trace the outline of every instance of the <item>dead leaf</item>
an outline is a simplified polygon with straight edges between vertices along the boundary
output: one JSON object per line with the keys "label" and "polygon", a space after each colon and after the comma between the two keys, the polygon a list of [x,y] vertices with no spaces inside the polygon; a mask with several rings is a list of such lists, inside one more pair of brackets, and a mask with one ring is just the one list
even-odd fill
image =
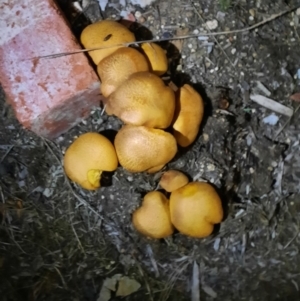
{"label": "dead leaf", "polygon": [[141,286],[142,285],[135,280],[125,276],[119,280],[118,289],[116,295],[116,296],[120,296],[124,297],[129,295],[137,291]]}
{"label": "dead leaf", "polygon": [[297,101],[295,102],[300,102],[300,92],[296,93],[290,96],[290,100]]}

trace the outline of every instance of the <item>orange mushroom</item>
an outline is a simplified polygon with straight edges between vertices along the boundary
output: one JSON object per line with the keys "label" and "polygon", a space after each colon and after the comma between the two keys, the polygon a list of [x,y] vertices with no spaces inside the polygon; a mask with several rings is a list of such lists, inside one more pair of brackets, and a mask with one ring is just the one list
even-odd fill
{"label": "orange mushroom", "polygon": [[146,194],[143,200],[141,207],[134,212],[132,216],[132,220],[133,224],[137,231],[148,237],[157,239],[164,238],[173,234],[174,228],[172,224],[170,218],[169,201],[164,194],[158,191],[153,191]]}
{"label": "orange mushroom", "polygon": [[107,97],[119,87],[128,77],[134,73],[142,71],[149,71],[149,64],[145,56],[135,49],[130,47],[122,47],[117,50],[112,54],[108,56],[101,60],[97,67],[97,72],[100,78],[101,82],[101,91],[104,97]]}
{"label": "orange mushroom", "polygon": [[117,169],[118,165],[118,159],[113,144],[104,136],[98,133],[90,132],[80,135],[67,149],[64,156],[64,169],[66,174],[70,179],[86,189],[90,190],[94,190],[100,187],[100,182],[102,171],[113,171]]}
{"label": "orange mushroom", "polygon": [[136,125],[141,125],[149,127],[163,129],[169,127],[171,124],[174,116],[175,104],[175,96],[173,90],[164,84],[163,80],[156,75],[149,72],[138,72],[133,74],[114,91],[108,98],[106,102],[106,110],[107,114],[116,116],[122,120],[125,124]]}
{"label": "orange mushroom", "polygon": [[196,138],[199,131],[200,125],[202,121],[204,112],[204,105],[202,97],[200,95],[194,88],[187,84],[186,84],[177,91],[175,114],[174,113],[173,134],[176,139],[178,144],[183,147],[186,147],[193,143]]}
{"label": "orange mushroom", "polygon": [[188,177],[183,173],[179,171],[175,170],[169,170],[164,173],[161,178],[159,184],[162,188],[168,192],[171,192],[180,188],[186,185],[189,181]]}
{"label": "orange mushroom", "polygon": [[213,232],[214,224],[217,224],[221,222],[223,218],[223,211],[221,199],[212,185],[202,182],[192,182],[172,192],[170,198],[170,211],[172,224],[183,234],[193,237],[201,238],[209,236]]}
{"label": "orange mushroom", "polygon": [[125,43],[135,42],[135,36],[128,28],[121,24],[115,21],[109,20],[102,20],[95,23],[91,24],[84,28],[81,34],[80,39],[82,44],[86,49],[95,48],[101,47],[101,49],[90,51],[88,53],[96,65],[103,59],[114,52],[119,48],[124,46]]}
{"label": "orange mushroom", "polygon": [[154,43],[144,43],[140,45],[144,52],[150,63],[152,72],[157,75],[160,76],[164,74],[168,69],[168,60],[165,52],[163,48],[161,48],[158,44]]}
{"label": "orange mushroom", "polygon": [[141,172],[145,171],[152,173],[162,169],[167,163],[173,159],[177,151],[177,146],[175,138],[171,134],[159,129],[155,129],[142,126],[125,125],[120,129],[115,138],[114,144],[119,161],[122,166],[129,171],[134,172]]}

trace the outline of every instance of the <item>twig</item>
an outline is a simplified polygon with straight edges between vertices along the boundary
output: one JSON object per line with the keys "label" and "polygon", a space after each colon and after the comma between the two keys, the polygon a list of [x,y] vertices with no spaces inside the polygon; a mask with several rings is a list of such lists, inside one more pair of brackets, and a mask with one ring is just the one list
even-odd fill
{"label": "twig", "polygon": [[58,268],[54,266],[54,268],[60,277],[63,285],[65,289],[69,289],[68,288],[64,279],[61,273]]}
{"label": "twig", "polygon": [[168,299],[171,292],[174,286],[176,281],[183,272],[189,265],[190,264],[189,261],[187,262],[184,261],[179,264],[179,270],[176,270],[172,273],[171,274],[168,280],[168,283],[165,290],[162,293],[159,299],[161,301],[165,301]]}
{"label": "twig", "polygon": [[284,249],[286,249],[297,237],[299,233],[299,229],[294,236],[283,248]]}
{"label": "twig", "polygon": [[12,144],[3,156],[0,161],[1,164],[5,158],[13,148],[15,146],[13,145]]}
{"label": "twig", "polygon": [[152,301],[154,300],[152,294],[150,286],[144,273],[141,266],[138,262],[137,260],[136,263],[139,271],[145,282],[146,288],[148,292],[150,300]]}
{"label": "twig", "polygon": [[264,96],[255,94],[251,94],[250,97],[251,100],[264,107],[280,114],[285,115],[289,117],[293,116],[293,111],[292,109],[277,102],[271,99]]}
{"label": "twig", "polygon": [[273,138],[273,142],[278,136],[284,129],[291,120],[297,111],[299,110],[300,106],[299,104],[296,109],[294,111],[293,115],[291,116],[290,117],[278,131]]}
{"label": "twig", "polygon": [[132,42],[128,43],[124,43],[112,45],[108,47],[97,47],[93,48],[76,50],[77,51],[66,52],[35,57],[27,59],[25,60],[31,60],[45,58],[55,58],[68,55],[76,54],[84,52],[88,52],[101,49],[105,49],[120,46],[126,47],[137,44],[168,41],[183,39],[196,38],[200,36],[214,36],[231,34],[236,33],[240,33],[253,30],[274,20],[278,18],[299,8],[299,6],[297,6],[284,11],[273,15],[266,19],[251,26],[245,28],[232,30],[228,31],[214,32],[204,32],[196,34],[186,35],[174,37],[158,39],[139,41]]}
{"label": "twig", "polygon": [[71,226],[74,234],[78,242],[78,244],[83,253],[85,254],[85,251],[78,236],[76,231],[73,225],[73,223],[71,223]]}

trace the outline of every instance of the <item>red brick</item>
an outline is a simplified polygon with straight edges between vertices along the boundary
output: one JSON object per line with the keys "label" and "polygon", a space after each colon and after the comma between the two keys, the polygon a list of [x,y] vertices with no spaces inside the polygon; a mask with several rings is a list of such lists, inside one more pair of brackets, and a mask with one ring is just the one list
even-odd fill
{"label": "red brick", "polygon": [[99,82],[98,78],[84,53],[54,58],[46,58],[30,59],[35,57],[81,49],[80,45],[73,35],[64,17],[56,4],[50,0],[28,0],[24,1],[14,0],[1,0],[0,5],[0,26],[1,30],[0,41],[0,81],[6,95],[7,101],[13,107],[16,117],[22,125],[38,134],[51,139],[65,132],[76,124],[83,118],[88,116],[93,106],[98,106],[100,101]]}

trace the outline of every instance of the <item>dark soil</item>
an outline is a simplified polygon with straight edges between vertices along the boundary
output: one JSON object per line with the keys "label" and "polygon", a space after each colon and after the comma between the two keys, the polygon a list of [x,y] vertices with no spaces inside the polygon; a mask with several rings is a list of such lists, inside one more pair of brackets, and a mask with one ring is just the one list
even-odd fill
{"label": "dark soil", "polygon": [[[104,176],[102,188],[95,192],[88,192],[68,181],[64,174],[62,162],[64,150],[80,134],[91,130],[111,135],[121,127],[121,123],[116,117],[108,117],[100,108],[91,113],[90,117],[54,141],[49,141],[30,132],[19,125],[10,107],[6,106],[4,92],[0,99],[0,300],[97,300],[104,280],[118,273],[130,276],[141,284],[140,290],[122,300],[192,300],[191,285],[194,263],[199,266],[201,300],[267,300],[272,301],[299,300],[300,270],[300,227],[300,159],[298,102],[291,102],[289,97],[300,90],[300,12],[293,11],[253,30],[200,39],[194,38],[161,44],[169,51],[171,72],[167,75],[177,84],[190,83],[202,94],[206,107],[206,115],[198,138],[188,150],[181,150],[163,171],[155,174],[133,174],[120,167],[116,172]],[[78,1],[86,4],[82,13],[73,14],[72,1],[61,0],[61,5],[77,37],[87,24],[103,18],[120,19],[120,14],[127,10],[139,18],[131,28],[141,40],[151,33],[154,38],[205,32],[205,21],[218,20],[218,27],[212,31],[227,31],[247,27],[294,6],[300,6],[300,1],[245,1],[205,0],[192,2],[164,0],[143,8],[129,4],[123,8],[118,1],[110,1],[105,11],[101,11],[97,1]],[[136,232],[131,223],[131,214],[140,204],[145,193],[156,189],[162,172],[172,168],[181,170],[194,180],[204,179],[215,185],[222,198],[226,217],[211,237],[204,239],[192,239],[177,233],[167,239],[158,241],[147,239]],[[264,95],[296,110],[292,119],[254,103],[249,96],[254,93]],[[272,114],[279,118],[274,126],[264,121]],[[269,95],[265,95],[261,85],[269,91]],[[113,296],[110,300],[121,300]]]}

